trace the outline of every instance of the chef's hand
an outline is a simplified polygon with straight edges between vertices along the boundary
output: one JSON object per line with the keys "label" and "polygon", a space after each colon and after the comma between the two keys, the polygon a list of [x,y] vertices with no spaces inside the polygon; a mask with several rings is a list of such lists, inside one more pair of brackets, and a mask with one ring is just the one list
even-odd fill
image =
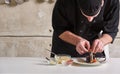
{"label": "chef's hand", "polygon": [[90,45],[89,41],[85,40],[87,39],[82,39],[77,43],[76,48],[76,50],[79,54],[83,54],[89,51],[87,50],[90,49]]}
{"label": "chef's hand", "polygon": [[94,52],[92,53],[103,52],[104,42],[102,40],[98,39],[96,39],[96,41],[95,39],[93,43],[90,51]]}

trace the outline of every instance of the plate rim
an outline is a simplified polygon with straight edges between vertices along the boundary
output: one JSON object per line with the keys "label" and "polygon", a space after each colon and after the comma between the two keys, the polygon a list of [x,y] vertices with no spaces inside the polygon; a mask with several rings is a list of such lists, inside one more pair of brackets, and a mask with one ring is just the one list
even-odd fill
{"label": "plate rim", "polygon": [[76,63],[83,66],[98,66],[102,64],[98,61],[95,63],[87,63],[83,61],[82,60],[81,62],[77,60],[80,59],[84,60],[81,58],[77,58],[75,61],[74,59],[74,63]]}

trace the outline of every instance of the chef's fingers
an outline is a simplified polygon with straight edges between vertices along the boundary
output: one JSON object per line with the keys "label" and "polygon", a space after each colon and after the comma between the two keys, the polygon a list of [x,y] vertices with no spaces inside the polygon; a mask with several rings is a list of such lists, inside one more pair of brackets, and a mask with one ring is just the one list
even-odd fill
{"label": "chef's fingers", "polygon": [[77,45],[76,47],[76,51],[80,54],[84,54],[84,51],[81,50],[80,46]]}
{"label": "chef's fingers", "polygon": [[86,45],[80,45],[81,50],[85,52],[89,52],[88,51],[85,46]]}
{"label": "chef's fingers", "polygon": [[99,46],[99,42],[96,46],[95,50],[92,52],[96,53],[100,50]]}
{"label": "chef's fingers", "polygon": [[98,44],[98,40],[95,40],[92,45],[92,50],[90,50],[94,53],[96,49]]}
{"label": "chef's fingers", "polygon": [[80,50],[80,48],[78,48],[76,49],[78,53],[82,55],[83,53],[84,55],[84,51]]}
{"label": "chef's fingers", "polygon": [[84,46],[80,45],[79,48],[81,53],[83,54],[87,52],[87,50]]}
{"label": "chef's fingers", "polygon": [[[81,40],[76,46],[77,51],[80,53],[84,54],[84,53],[88,52],[88,50],[90,47],[90,45],[88,41],[86,40]],[[88,48],[88,49],[87,50],[87,48]]]}
{"label": "chef's fingers", "polygon": [[87,53],[90,48],[90,44],[87,40],[85,48],[86,46],[87,49]]}
{"label": "chef's fingers", "polygon": [[99,49],[95,52],[102,52],[103,50],[103,46],[102,42],[99,42],[98,47]]}
{"label": "chef's fingers", "polygon": [[83,54],[89,51],[85,48],[85,46],[80,45],[78,48],[80,53]]}
{"label": "chef's fingers", "polygon": [[101,52],[103,51],[103,45],[101,41],[99,41],[95,49],[94,53]]}

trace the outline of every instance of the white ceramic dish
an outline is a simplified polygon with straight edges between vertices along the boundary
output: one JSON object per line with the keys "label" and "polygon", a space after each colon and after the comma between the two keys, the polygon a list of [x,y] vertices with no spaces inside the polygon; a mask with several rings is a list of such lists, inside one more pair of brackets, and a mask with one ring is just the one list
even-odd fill
{"label": "white ceramic dish", "polygon": [[98,61],[94,63],[87,63],[86,64],[85,59],[81,58],[83,59],[80,58],[73,61],[81,66],[98,66],[102,64]]}

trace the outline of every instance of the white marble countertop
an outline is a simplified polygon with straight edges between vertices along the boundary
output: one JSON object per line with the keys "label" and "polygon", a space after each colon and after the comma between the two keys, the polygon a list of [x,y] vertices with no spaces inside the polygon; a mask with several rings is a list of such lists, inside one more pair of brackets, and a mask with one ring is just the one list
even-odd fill
{"label": "white marble countertop", "polygon": [[110,58],[107,62],[107,63],[97,66],[92,66],[94,67],[88,66],[69,66],[53,65],[41,65],[40,62],[43,58],[29,57],[11,57],[13,58],[9,57],[0,57],[0,74],[120,74],[120,58]]}

